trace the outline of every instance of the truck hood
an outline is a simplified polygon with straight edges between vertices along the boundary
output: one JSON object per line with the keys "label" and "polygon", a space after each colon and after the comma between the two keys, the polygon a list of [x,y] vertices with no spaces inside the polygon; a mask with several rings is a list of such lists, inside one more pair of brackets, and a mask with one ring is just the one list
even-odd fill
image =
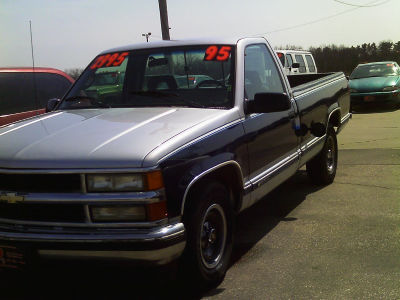
{"label": "truck hood", "polygon": [[62,111],[54,112],[9,125],[0,128],[0,168],[46,169],[57,168],[130,168],[143,167],[143,163],[147,154],[180,133],[201,124],[202,131],[212,130],[203,124],[208,120],[217,118],[221,115],[227,114],[227,110],[187,108],[113,108],[109,109],[93,109]]}
{"label": "truck hood", "polygon": [[359,92],[381,92],[384,87],[392,86],[397,84],[399,81],[400,76],[390,76],[388,77],[374,77],[355,79],[350,80],[349,83],[350,88],[353,89],[357,90]]}

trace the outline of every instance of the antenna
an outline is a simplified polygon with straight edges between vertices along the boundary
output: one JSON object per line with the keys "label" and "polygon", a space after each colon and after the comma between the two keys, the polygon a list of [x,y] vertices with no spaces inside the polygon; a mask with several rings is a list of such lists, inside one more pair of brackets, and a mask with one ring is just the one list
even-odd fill
{"label": "antenna", "polygon": [[30,33],[31,45],[32,63],[32,75],[33,81],[34,97],[35,101],[36,109],[39,109],[39,105],[37,91],[35,68],[34,53],[33,46],[32,27],[31,20],[29,21],[30,27]]}

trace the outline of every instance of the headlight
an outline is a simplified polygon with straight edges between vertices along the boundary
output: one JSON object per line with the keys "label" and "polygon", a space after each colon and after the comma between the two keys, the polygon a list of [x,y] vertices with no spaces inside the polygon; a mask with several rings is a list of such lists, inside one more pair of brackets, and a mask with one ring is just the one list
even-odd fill
{"label": "headlight", "polygon": [[87,188],[88,192],[129,192],[150,190],[154,190],[159,189],[163,187],[163,183],[161,171],[154,171],[149,173],[127,174],[87,174]]}
{"label": "headlight", "polygon": [[144,206],[139,206],[117,205],[113,206],[109,205],[107,206],[92,206],[91,209],[92,220],[95,222],[127,222],[144,221],[146,218],[146,211]]}
{"label": "headlight", "polygon": [[396,86],[389,86],[384,88],[383,87],[383,91],[395,91],[400,88]]}
{"label": "headlight", "polygon": [[162,201],[160,202],[156,202],[139,205],[126,204],[110,205],[90,205],[91,217],[93,222],[131,222],[146,221],[151,222],[160,220],[164,219],[168,217],[166,201]]}

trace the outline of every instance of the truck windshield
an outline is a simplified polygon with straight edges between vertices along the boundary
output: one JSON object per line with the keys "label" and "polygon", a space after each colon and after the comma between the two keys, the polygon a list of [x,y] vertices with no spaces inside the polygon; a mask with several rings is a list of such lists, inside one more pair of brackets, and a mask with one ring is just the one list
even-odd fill
{"label": "truck windshield", "polygon": [[366,65],[362,65],[356,68],[353,72],[350,77],[350,79],[355,79],[371,77],[380,77],[395,76],[400,74],[399,72],[399,68],[397,68],[395,64],[391,63],[386,63],[388,64],[378,64]]}
{"label": "truck windshield", "polygon": [[152,49],[112,52],[101,55],[95,58],[60,104],[59,109],[101,108],[122,107],[175,106],[191,107],[216,108],[226,109],[233,107],[234,59],[235,48],[230,45],[201,45],[201,46],[157,48]]}

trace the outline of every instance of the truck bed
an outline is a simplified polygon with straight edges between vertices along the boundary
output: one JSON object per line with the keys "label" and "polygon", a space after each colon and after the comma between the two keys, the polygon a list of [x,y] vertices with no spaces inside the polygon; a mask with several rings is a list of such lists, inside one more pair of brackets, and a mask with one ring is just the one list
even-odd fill
{"label": "truck bed", "polygon": [[339,79],[345,76],[343,72],[333,72],[331,73],[318,73],[314,74],[294,75],[288,75],[287,77],[290,85],[294,93],[299,92],[303,92],[307,90],[317,88],[319,85],[327,83],[327,82],[335,79]]}

